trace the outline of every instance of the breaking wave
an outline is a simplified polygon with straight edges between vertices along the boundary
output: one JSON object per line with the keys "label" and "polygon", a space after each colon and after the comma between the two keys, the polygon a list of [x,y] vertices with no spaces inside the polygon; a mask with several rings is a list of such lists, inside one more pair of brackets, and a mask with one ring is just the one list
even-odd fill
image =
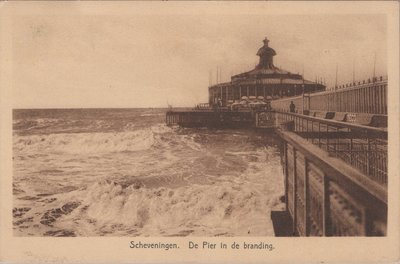
{"label": "breaking wave", "polygon": [[[278,160],[274,158],[269,165],[256,162],[251,163],[249,168],[237,177],[223,176],[209,184],[198,184],[194,183],[173,188],[166,187],[161,184],[146,187],[146,179],[126,179],[122,182],[107,180],[100,181],[86,187],[66,193],[56,194],[47,198],[46,210],[38,219],[42,225],[46,225],[47,235],[73,234],[79,236],[109,235],[166,236],[185,236],[189,235],[202,236],[273,236],[272,225],[268,216],[271,209],[283,206],[279,200],[282,186],[281,174],[277,166]],[[263,158],[264,150],[257,153],[259,158]],[[25,219],[29,219],[28,214],[33,214],[34,210],[26,213]]]}
{"label": "breaking wave", "polygon": [[285,206],[278,198],[283,194],[283,179],[279,155],[274,144],[265,143],[265,139],[248,131],[211,130],[171,128],[161,123],[157,113],[150,113],[137,110],[79,110],[59,110],[59,118],[48,118],[46,112],[39,118],[25,118],[21,112],[18,120],[14,120],[13,151],[13,190],[14,198],[13,219],[14,233],[19,236],[231,236],[270,236],[274,233],[268,211]]}
{"label": "breaking wave", "polygon": [[157,134],[165,133],[171,131],[167,128],[163,128],[156,126],[151,128],[132,131],[99,133],[65,133],[42,135],[18,136],[14,136],[14,150],[18,152],[24,152],[28,153],[40,151],[66,153],[105,153],[110,152],[139,151],[149,149],[154,145]]}

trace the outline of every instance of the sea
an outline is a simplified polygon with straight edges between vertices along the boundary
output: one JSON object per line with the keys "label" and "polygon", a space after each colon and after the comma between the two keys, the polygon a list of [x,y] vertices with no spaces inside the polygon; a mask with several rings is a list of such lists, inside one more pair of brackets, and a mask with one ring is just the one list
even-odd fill
{"label": "sea", "polygon": [[169,127],[165,123],[165,109],[150,108],[142,109],[13,109],[13,228],[15,236],[144,236],[274,236],[270,214],[271,210],[283,210],[284,204],[281,200],[284,193],[283,175],[279,152],[279,141],[274,135],[252,129],[218,129]]}

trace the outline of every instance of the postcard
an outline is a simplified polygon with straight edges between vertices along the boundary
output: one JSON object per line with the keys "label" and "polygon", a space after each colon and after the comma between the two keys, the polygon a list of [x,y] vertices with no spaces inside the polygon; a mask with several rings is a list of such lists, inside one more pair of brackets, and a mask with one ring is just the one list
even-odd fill
{"label": "postcard", "polygon": [[0,88],[1,200],[0,261],[7,263],[232,263],[344,263],[394,263],[400,261],[399,218],[399,4],[395,2],[329,2],[179,2],[94,1],[62,2],[3,2],[0,6]]}

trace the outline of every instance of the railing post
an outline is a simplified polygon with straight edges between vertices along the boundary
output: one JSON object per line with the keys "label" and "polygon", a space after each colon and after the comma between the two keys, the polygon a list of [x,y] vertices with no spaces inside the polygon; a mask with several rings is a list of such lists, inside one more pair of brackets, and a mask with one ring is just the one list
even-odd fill
{"label": "railing post", "polygon": [[323,181],[323,236],[332,236],[331,232],[330,213],[330,202],[329,185],[329,181],[328,177],[324,174]]}
{"label": "railing post", "polygon": [[309,183],[308,166],[308,162],[306,158],[304,158],[304,193],[305,209],[304,214],[305,232],[305,236],[309,236],[310,232],[310,218],[309,220],[310,203],[309,198],[310,200],[309,193]]}
{"label": "railing post", "polygon": [[[354,160],[353,156],[354,152],[353,151],[353,137],[352,133],[350,135],[350,148],[349,152],[350,156],[350,164],[353,165],[353,158]],[[349,128],[348,131],[349,132],[351,132],[350,130]]]}
{"label": "railing post", "polygon": [[338,129],[336,126],[336,131],[334,132],[336,132],[334,144],[335,157],[339,156],[338,155],[337,151],[338,145],[338,140],[337,135]]}
{"label": "railing post", "polygon": [[287,145],[289,143],[285,142],[284,143],[284,159],[285,165],[284,170],[285,168],[285,197],[286,211],[289,212],[288,201],[288,186],[289,188],[288,179],[289,175],[288,168],[288,162]]}
{"label": "railing post", "polygon": [[329,155],[329,145],[330,141],[329,140],[329,125],[325,125],[327,126],[326,133],[327,131],[326,138],[326,150],[328,153]]}
{"label": "railing post", "polygon": [[297,149],[293,148],[293,202],[293,235],[296,235],[297,231],[297,190],[297,175],[296,156],[296,150]]}
{"label": "railing post", "polygon": [[312,134],[311,141],[313,145],[314,143],[314,132],[313,134],[314,131],[313,120],[311,120],[311,130]]}
{"label": "railing post", "polygon": [[367,175],[370,175],[371,169],[371,163],[370,159],[371,155],[371,146],[370,137],[368,135],[368,131],[367,133],[367,156],[366,154],[367,160],[366,159],[367,165]]}
{"label": "railing post", "polygon": [[309,133],[308,128],[308,119],[306,119],[306,125],[305,129],[306,133],[307,137],[306,135],[306,140],[309,141],[308,131]]}
{"label": "railing post", "polygon": [[321,145],[321,137],[320,132],[321,134],[321,124],[322,123],[318,122],[318,146],[320,149]]}

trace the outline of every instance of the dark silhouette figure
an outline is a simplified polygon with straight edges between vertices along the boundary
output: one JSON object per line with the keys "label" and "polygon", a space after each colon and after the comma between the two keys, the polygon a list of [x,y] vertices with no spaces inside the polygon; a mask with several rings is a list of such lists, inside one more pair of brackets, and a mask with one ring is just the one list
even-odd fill
{"label": "dark silhouette figure", "polygon": [[289,107],[290,111],[290,112],[294,113],[295,111],[295,105],[292,100]]}
{"label": "dark silhouette figure", "polygon": [[218,106],[221,107],[222,107],[222,101],[219,97],[218,99]]}

